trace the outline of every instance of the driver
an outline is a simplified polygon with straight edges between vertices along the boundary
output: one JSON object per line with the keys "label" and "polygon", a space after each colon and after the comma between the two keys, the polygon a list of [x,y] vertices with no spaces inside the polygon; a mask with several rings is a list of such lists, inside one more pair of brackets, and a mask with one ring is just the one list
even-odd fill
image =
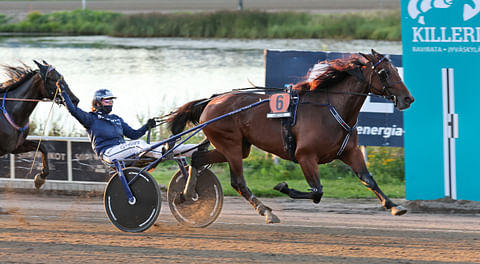
{"label": "driver", "polygon": [[[120,117],[114,114],[110,114],[113,106],[113,100],[116,98],[110,90],[106,89],[97,90],[94,94],[92,102],[92,112],[86,112],[74,105],[63,87],[66,83],[62,80],[58,85],[67,108],[71,115],[77,119],[86,129],[91,142],[93,151],[99,156],[101,160],[111,163],[115,160],[123,159],[133,155],[141,153],[151,145],[140,139],[148,130],[156,126],[156,122],[154,118],[149,119],[146,124],[138,129],[133,129]],[[173,150],[173,154],[181,154],[188,157],[196,150],[196,144],[182,144]],[[147,156],[158,158],[162,157],[162,146],[160,146],[147,153]],[[125,141],[124,137],[132,139],[131,141]],[[182,153],[188,150],[190,151]]]}

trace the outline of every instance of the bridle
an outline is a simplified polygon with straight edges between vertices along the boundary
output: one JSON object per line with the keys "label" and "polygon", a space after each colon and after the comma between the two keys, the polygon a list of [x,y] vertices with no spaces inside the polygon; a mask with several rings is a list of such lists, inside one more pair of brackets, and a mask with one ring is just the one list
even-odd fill
{"label": "bridle", "polygon": [[[369,89],[369,90],[373,90],[382,95],[387,99],[388,99],[392,100],[395,106],[397,106],[397,96],[396,96],[392,93],[390,89],[392,84],[391,85],[388,81],[389,77],[389,74],[385,68],[382,68],[378,70],[377,68],[384,60],[389,61],[389,59],[385,56],[384,56],[375,63],[371,62],[370,63],[372,64],[371,68],[372,70],[368,81]],[[372,81],[374,73],[376,75],[380,82],[382,86],[381,90],[376,88],[372,85]]]}
{"label": "bridle", "polygon": [[56,71],[56,70],[52,65],[48,65],[48,67],[45,73],[40,72],[41,77],[43,81],[44,87],[47,93],[47,97],[52,98],[51,100],[58,104],[61,104],[62,100],[62,99],[58,97],[58,85],[55,85],[56,89],[49,89],[47,88],[48,74],[52,71],[54,71],[59,77],[55,84],[57,84],[62,81],[63,81],[63,75],[62,75]]}

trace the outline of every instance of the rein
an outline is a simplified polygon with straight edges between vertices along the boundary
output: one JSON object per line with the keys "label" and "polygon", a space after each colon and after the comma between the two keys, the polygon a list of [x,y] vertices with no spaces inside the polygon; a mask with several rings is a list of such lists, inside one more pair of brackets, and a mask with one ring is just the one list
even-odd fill
{"label": "rein", "polygon": [[6,101],[18,101],[35,102],[50,102],[53,100],[49,99],[36,99],[22,98],[24,99],[20,98],[5,98]]}
{"label": "rein", "polygon": [[[39,151],[42,140],[42,137],[40,137],[34,156],[30,170],[29,174],[30,173],[34,170],[33,169],[38,151]],[[47,116],[46,122],[44,128],[43,135],[45,135],[46,130],[48,123],[50,119],[51,114],[55,101],[52,100],[52,103],[49,112]],[[55,94],[54,99],[57,96],[60,89],[57,87],[54,94]],[[57,82],[58,84],[58,81]]]}
{"label": "rein", "polygon": [[[57,81],[56,84],[56,88],[54,92],[53,93],[53,100],[51,100],[52,103],[48,114],[46,119],[44,128],[43,135],[45,135],[46,130],[48,123],[49,122],[51,113],[55,102],[55,98],[56,98],[60,90],[58,83],[63,79],[63,75],[60,75],[60,77]],[[36,160],[36,157],[41,145],[42,139],[42,137],[41,136],[37,145],[31,167],[29,172],[30,174],[33,170],[34,165]],[[48,72],[54,69],[52,66],[49,66],[49,67],[46,74],[45,73],[44,86],[46,90],[46,84],[47,76]]]}
{"label": "rein", "polygon": [[[247,91],[251,90],[252,93],[258,92],[275,91],[285,91],[289,89],[285,88],[271,87],[267,87],[253,86],[255,87],[233,89],[232,91],[214,95],[216,96],[238,91]],[[380,95],[372,93],[350,92],[343,92],[333,91],[323,90],[320,90],[316,91],[302,91],[306,93],[313,92],[319,92],[335,94],[342,94],[360,96],[384,98],[385,99],[389,99],[389,96],[385,95]],[[201,103],[206,102],[211,100],[214,98],[213,97],[200,102]]]}

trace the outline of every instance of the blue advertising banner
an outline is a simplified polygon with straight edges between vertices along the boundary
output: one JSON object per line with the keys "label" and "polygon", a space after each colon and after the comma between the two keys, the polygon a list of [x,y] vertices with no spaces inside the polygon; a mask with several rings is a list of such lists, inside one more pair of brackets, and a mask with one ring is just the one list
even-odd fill
{"label": "blue advertising banner", "polygon": [[[403,146],[403,137],[404,133],[403,124],[403,114],[395,108],[393,103],[382,98],[374,97],[367,97],[363,107],[359,116],[359,121],[357,129],[359,136],[359,144],[371,146]],[[303,80],[310,68],[317,63],[324,60],[331,60],[351,56],[351,53],[320,52],[302,51],[289,51],[265,50],[266,74],[265,87],[284,87],[285,84],[296,83]],[[399,68],[399,72],[402,73],[402,63],[400,55],[389,55],[393,65]]]}
{"label": "blue advertising banner", "polygon": [[480,126],[476,99],[480,86],[480,71],[478,65],[480,58],[480,0],[459,1],[453,0],[401,0],[402,24],[402,37],[404,76],[405,82],[416,100],[409,110],[405,111],[405,129],[409,132],[405,136],[406,199],[434,199],[446,197],[480,201],[478,170],[474,166],[479,160],[472,152],[480,147],[477,137]]}

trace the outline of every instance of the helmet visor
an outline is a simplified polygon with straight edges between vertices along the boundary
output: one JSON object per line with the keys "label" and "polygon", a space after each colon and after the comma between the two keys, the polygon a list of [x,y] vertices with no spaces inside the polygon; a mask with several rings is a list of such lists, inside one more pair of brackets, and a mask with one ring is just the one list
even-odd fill
{"label": "helmet visor", "polygon": [[102,99],[102,103],[105,105],[109,105],[113,104],[113,98],[104,98],[106,99]]}

